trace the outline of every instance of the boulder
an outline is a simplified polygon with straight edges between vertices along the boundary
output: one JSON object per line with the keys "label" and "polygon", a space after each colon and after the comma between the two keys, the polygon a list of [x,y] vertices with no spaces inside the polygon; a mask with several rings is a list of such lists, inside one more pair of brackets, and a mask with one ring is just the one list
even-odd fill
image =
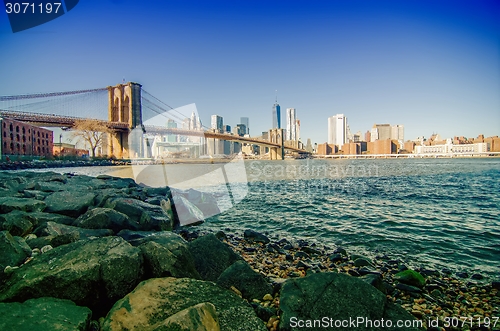
{"label": "boulder", "polygon": [[56,213],[72,217],[77,217],[86,212],[88,208],[93,205],[94,199],[96,195],[94,193],[87,191],[79,191],[73,189],[69,191],[56,192],[48,196],[44,201],[47,205],[46,212]]}
{"label": "boulder", "polygon": [[205,218],[204,214],[196,205],[191,202],[186,198],[180,195],[174,194],[173,197],[173,201],[177,218],[176,223],[181,226],[196,225],[203,223]]}
{"label": "boulder", "polygon": [[145,331],[169,330],[184,331],[190,331],[194,330],[199,331],[220,331],[220,327],[215,307],[212,303],[204,302],[185,309],[152,326],[144,328]]}
{"label": "boulder", "polygon": [[[241,331],[245,330],[252,331],[267,330],[263,322],[257,317],[249,304],[232,292],[222,288],[211,282],[197,280],[186,278],[155,278],[142,282],[130,293],[114,305],[106,317],[102,325],[101,331],[124,330],[154,330],[150,327],[167,324],[169,318],[186,309],[195,310],[195,306],[201,303],[210,303],[214,306],[218,316],[221,331]],[[209,325],[213,323],[213,312],[210,312],[211,318],[207,318],[201,323],[205,329],[210,330]],[[188,314],[183,312],[180,316],[170,319],[175,321],[180,318],[188,323],[182,315]],[[179,330],[174,328],[159,328],[159,330]]]}
{"label": "boulder", "polygon": [[14,197],[0,197],[0,214],[8,213],[14,210],[18,210],[26,212],[43,211],[46,207],[46,203],[35,199],[22,198]]}
{"label": "boulder", "polygon": [[83,228],[92,229],[111,229],[115,234],[122,230],[125,229],[137,230],[139,228],[139,224],[130,220],[128,216],[113,209],[107,208],[95,208],[88,211],[84,214],[77,218],[72,225]]}
{"label": "boulder", "polygon": [[104,315],[114,302],[132,290],[140,280],[142,276],[142,255],[139,249],[132,246],[121,238],[117,237],[106,237],[93,240],[82,240],[52,249],[38,256],[21,268],[15,270],[5,284],[0,287],[0,301],[24,301],[28,299],[48,296],[53,297],[72,300],[78,305],[90,307],[98,315]]}
{"label": "boulder", "polygon": [[111,208],[128,216],[131,222],[139,224],[139,229],[145,231],[155,230],[158,231],[171,231],[174,226],[174,220],[170,218],[168,214],[164,212],[160,206],[152,205],[136,199],[128,198],[109,198],[104,205],[105,208]]}
{"label": "boulder", "polygon": [[247,241],[256,242],[260,242],[266,244],[270,242],[269,238],[265,235],[256,231],[248,229],[244,231],[244,237]]}
{"label": "boulder", "polygon": [[72,301],[59,299],[48,297],[33,299],[28,300],[23,303],[16,302],[10,303],[0,303],[0,330],[33,331],[31,330],[43,331],[64,330],[87,331],[89,326],[92,313],[87,307],[81,307],[76,305]]}
{"label": "boulder", "polygon": [[408,285],[415,286],[419,288],[423,288],[425,285],[425,279],[421,274],[416,271],[412,270],[405,270],[394,275],[394,279],[400,282]]}
{"label": "boulder", "polygon": [[196,269],[193,257],[188,248],[187,242],[180,236],[170,232],[159,232],[146,237],[132,241],[132,244],[138,245],[144,257],[144,268],[147,277],[186,277],[200,279],[200,275]]}
{"label": "boulder", "polygon": [[[200,191],[192,189],[189,189],[184,191],[175,189],[171,193],[175,203],[179,202],[176,200],[183,200],[188,201],[191,205],[197,208],[194,210],[199,210],[203,216],[199,216],[199,220],[207,218],[218,214],[221,212],[218,203],[218,197],[214,194]],[[179,199],[182,197],[183,199]]]}
{"label": "boulder", "polygon": [[235,262],[242,259],[239,255],[234,252],[227,244],[223,243],[212,234],[208,234],[189,243],[189,249],[195,261],[195,266],[201,277],[204,280],[216,281],[225,269],[232,265]]}
{"label": "boulder", "polygon": [[48,222],[41,225],[41,226],[34,230],[34,235],[35,233],[38,237],[49,236],[57,236],[75,232],[78,232],[80,238],[101,237],[114,235],[112,229],[85,229],[78,227],[51,222]]}
{"label": "boulder", "polygon": [[29,213],[29,216],[33,218],[35,220],[34,224],[35,226],[43,224],[43,223],[52,222],[68,225],[71,225],[75,220],[74,218],[67,216],[59,214],[50,213],[42,212],[31,212],[33,213]]}
{"label": "boulder", "polygon": [[217,284],[228,289],[229,289],[233,286],[241,292],[243,298],[251,300],[256,299],[261,300],[267,294],[272,293],[273,289],[271,285],[266,280],[264,276],[254,270],[244,261],[240,260],[235,262],[222,273],[217,280]]}
{"label": "boulder", "polygon": [[[395,325],[397,320],[412,321],[416,319],[403,309],[387,301],[386,296],[374,287],[357,278],[342,274],[328,272],[330,273],[317,273],[301,278],[289,279],[283,285],[280,294],[280,308],[282,312],[280,320],[280,330],[319,330],[319,327],[307,324],[327,316],[329,321],[333,320],[344,321],[354,320],[357,324],[338,329],[343,330],[378,330],[382,329],[369,324],[366,320],[377,321],[384,319],[387,327],[391,323],[391,327],[384,328],[384,330],[402,330]],[[403,328],[407,330],[419,330],[414,328]],[[303,321],[304,325],[299,324],[298,321]],[[336,328],[333,324],[330,328]],[[362,322],[359,318],[363,318]]]}
{"label": "boulder", "polygon": [[28,234],[32,231],[34,224],[36,224],[36,219],[28,213],[18,210],[14,210],[6,214],[0,214],[0,230],[5,230],[9,231],[12,235],[17,236],[24,236]]}
{"label": "boulder", "polygon": [[4,273],[3,272],[6,266],[16,266],[22,263],[27,257],[31,256],[31,251],[30,247],[26,244],[23,238],[19,237],[15,237],[11,235],[8,231],[0,231],[0,273]]}

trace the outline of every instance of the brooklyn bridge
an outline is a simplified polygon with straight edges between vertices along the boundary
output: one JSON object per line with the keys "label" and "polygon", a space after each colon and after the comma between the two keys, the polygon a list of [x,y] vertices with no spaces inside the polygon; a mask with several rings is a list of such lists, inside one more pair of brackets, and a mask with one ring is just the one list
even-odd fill
{"label": "brooklyn bridge", "polygon": [[[155,141],[154,137],[170,136],[183,137],[198,137],[198,144],[209,146],[221,141],[228,141],[241,144],[254,145],[269,149],[269,159],[284,159],[285,150],[301,154],[309,153],[298,146],[298,142],[284,140],[284,134],[283,129],[270,129],[265,137],[253,137],[224,133],[204,126],[196,128],[184,128],[169,127],[157,123],[166,123],[166,119],[181,123],[186,119],[186,115],[180,113],[143,89],[141,84],[130,82],[122,84],[94,89],[59,92],[4,96],[0,96],[0,116],[42,127],[61,127],[68,130],[72,129],[76,122],[86,119],[95,121],[107,128],[106,152],[108,156],[123,159],[152,157],[151,144],[162,146],[175,145],[160,139]],[[162,119],[154,122],[155,117]]]}

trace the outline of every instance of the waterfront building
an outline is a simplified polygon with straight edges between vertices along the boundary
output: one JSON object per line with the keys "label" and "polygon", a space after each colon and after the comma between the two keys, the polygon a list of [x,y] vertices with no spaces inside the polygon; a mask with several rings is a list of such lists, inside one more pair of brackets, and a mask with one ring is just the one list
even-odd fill
{"label": "waterfront building", "polygon": [[415,154],[453,154],[467,154],[482,153],[489,152],[488,145],[487,143],[482,143],[458,144],[454,144],[452,139],[447,139],[445,144],[425,145],[415,146]]}
{"label": "waterfront building", "polygon": [[231,126],[229,125],[225,125],[223,126],[224,128],[224,133],[231,133]]}
{"label": "waterfront building", "polygon": [[53,133],[52,131],[8,118],[0,118],[0,126],[1,130],[0,137],[0,146],[2,159],[8,157],[12,160],[21,159],[25,159],[43,157],[52,157],[53,153]]}
{"label": "waterfront building", "polygon": [[298,140],[297,137],[297,126],[296,109],[294,108],[287,108],[286,111],[286,134],[285,139],[288,140],[292,140],[294,141]]}
{"label": "waterfront building", "polygon": [[215,132],[222,133],[223,131],[223,117],[218,115],[212,115],[211,118],[211,129],[217,131]]}
{"label": "waterfront building", "polygon": [[391,128],[391,135],[390,139],[401,141],[404,141],[404,126],[402,125],[393,125]]}
{"label": "waterfront building", "polygon": [[247,117],[241,117],[240,119],[240,123],[245,125],[246,129],[246,130],[245,134],[249,134],[249,118]]}
{"label": "waterfront building", "polygon": [[332,155],[337,153],[338,151],[338,149],[336,145],[327,143],[325,141],[325,143],[317,145],[317,154],[320,155]]}
{"label": "waterfront building", "polygon": [[342,114],[338,114],[328,118],[328,144],[332,144],[337,145],[340,149],[345,142],[346,144],[347,132],[347,118]]}

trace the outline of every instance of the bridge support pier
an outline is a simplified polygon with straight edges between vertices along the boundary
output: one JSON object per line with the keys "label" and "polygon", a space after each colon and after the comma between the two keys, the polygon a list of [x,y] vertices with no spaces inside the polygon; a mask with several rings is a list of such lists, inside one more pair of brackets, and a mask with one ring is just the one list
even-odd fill
{"label": "bridge support pier", "polygon": [[274,129],[269,130],[269,141],[273,143],[281,145],[281,147],[274,147],[270,148],[270,153],[269,151],[270,159],[273,160],[277,160],[279,159],[284,160],[284,131],[285,130],[276,128]]}
{"label": "bridge support pier", "polygon": [[130,82],[125,84],[119,84],[115,86],[108,86],[108,121],[115,122],[127,123],[129,127],[129,132],[115,132],[108,134],[108,156],[113,156],[117,158],[123,158],[144,157],[144,150],[141,125],[142,125],[141,84]]}

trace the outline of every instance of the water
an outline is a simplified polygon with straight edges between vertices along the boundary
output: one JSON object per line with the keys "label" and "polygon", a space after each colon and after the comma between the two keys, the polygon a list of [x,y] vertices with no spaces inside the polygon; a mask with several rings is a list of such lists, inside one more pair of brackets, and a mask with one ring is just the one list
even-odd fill
{"label": "water", "polygon": [[[244,175],[233,181],[228,176],[231,185],[212,186],[213,191],[231,189],[234,196],[240,189],[242,200],[231,206],[231,201],[221,202],[221,209],[228,208],[223,213],[211,217],[200,227],[212,229],[229,229],[239,232],[249,228],[266,233],[276,238],[303,239],[330,247],[343,246],[349,251],[370,255],[385,253],[394,258],[401,258],[413,267],[420,266],[439,269],[446,267],[458,271],[479,272],[485,276],[497,278],[500,267],[500,159],[460,159],[297,160],[281,161],[244,161]],[[168,174],[182,174],[192,179],[221,167],[220,165],[169,165],[164,169]],[[130,169],[104,168],[75,169],[70,167],[69,172],[97,174],[106,172],[116,175],[131,177]],[[159,182],[157,173],[150,176],[153,182]],[[183,179],[176,183],[180,186],[187,181]],[[144,171],[141,182],[148,177]],[[201,188],[204,184],[202,180],[198,180]],[[173,175],[169,179],[180,177]]]}

